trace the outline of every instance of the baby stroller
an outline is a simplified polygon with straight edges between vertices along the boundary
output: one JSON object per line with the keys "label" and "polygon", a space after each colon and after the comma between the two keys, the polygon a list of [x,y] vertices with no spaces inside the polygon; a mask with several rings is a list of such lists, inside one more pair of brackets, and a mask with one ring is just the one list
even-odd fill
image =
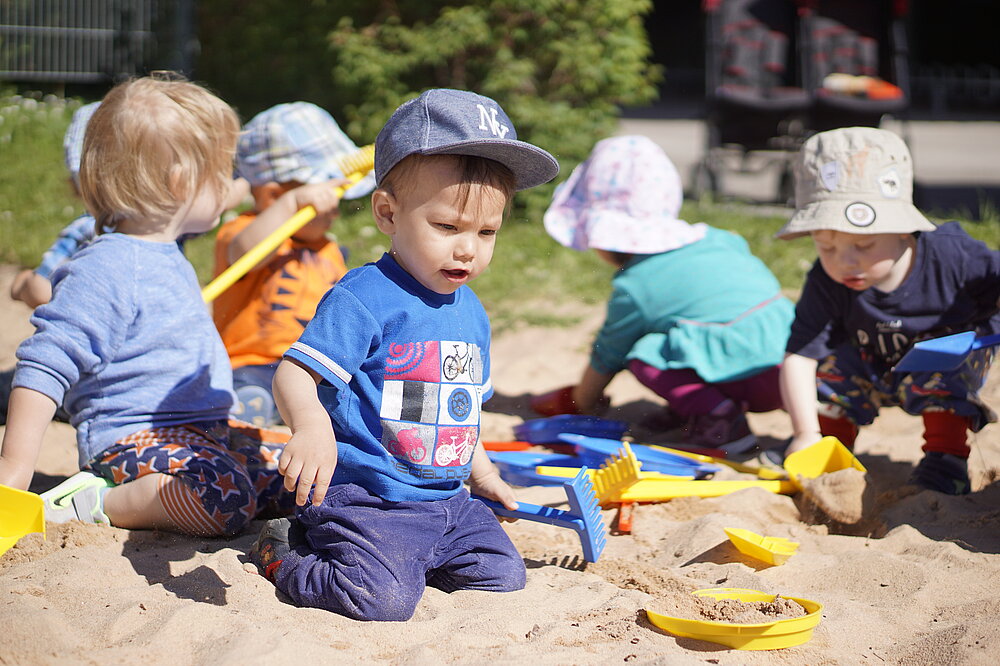
{"label": "baby stroller", "polygon": [[792,191],[788,160],[804,139],[804,123],[810,103],[809,95],[798,83],[796,48],[796,6],[792,0],[703,0],[702,8],[706,18],[706,77],[707,145],[705,155],[696,168],[692,181],[692,194],[699,197],[703,192],[721,193],[720,178],[723,171],[734,170],[739,173],[753,173],[772,167],[776,162],[783,169],[778,200],[785,201]]}
{"label": "baby stroller", "polygon": [[804,85],[813,101],[808,123],[810,131],[817,132],[844,126],[877,126],[885,114],[897,114],[907,109],[909,97],[908,51],[904,21],[908,8],[907,0],[796,0],[800,8],[800,54]]}

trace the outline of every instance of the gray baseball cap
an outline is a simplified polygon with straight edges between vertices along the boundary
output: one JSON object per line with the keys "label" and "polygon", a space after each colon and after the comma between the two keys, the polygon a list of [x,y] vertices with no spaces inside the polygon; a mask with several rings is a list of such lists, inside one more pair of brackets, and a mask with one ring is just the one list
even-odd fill
{"label": "gray baseball cap", "polygon": [[378,135],[375,142],[375,176],[377,185],[397,163],[412,154],[431,155],[449,154],[478,156],[494,160],[508,167],[515,176],[517,190],[523,190],[550,181],[558,174],[559,164],[550,153],[531,144],[518,140],[513,124],[499,105],[490,98],[467,91],[448,89],[431,89],[398,107]]}
{"label": "gray baseball cap", "polygon": [[775,234],[777,238],[792,239],[819,230],[832,230],[855,234],[907,233],[919,231],[933,231],[936,227],[912,204],[913,168],[909,150],[901,138],[890,131],[866,127],[851,127],[831,130],[813,135],[803,145],[794,161],[796,211],[787,224]]}

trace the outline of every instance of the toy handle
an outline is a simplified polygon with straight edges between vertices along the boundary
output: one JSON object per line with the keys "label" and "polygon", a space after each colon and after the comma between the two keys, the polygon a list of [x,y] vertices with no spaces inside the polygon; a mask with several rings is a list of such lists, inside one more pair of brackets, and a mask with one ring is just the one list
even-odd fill
{"label": "toy handle", "polygon": [[549,507],[522,502],[518,502],[519,509],[513,511],[504,507],[501,503],[473,494],[471,497],[484,503],[498,515],[508,517],[528,520],[574,529],[579,531],[583,529],[583,521],[577,518],[566,518],[567,512]]}
{"label": "toy handle", "polygon": [[[202,291],[203,300],[207,303],[211,302],[240,279],[280,245],[303,227],[316,216],[316,210],[312,205],[308,205],[298,211],[227,268],[209,283]],[[349,183],[335,188],[335,192],[342,197],[349,188],[363,177],[365,173],[357,172],[348,177]]]}
{"label": "toy handle", "polygon": [[969,351],[977,350],[986,347],[994,346],[1000,344],[1000,334],[994,334],[975,339]]}
{"label": "toy handle", "polygon": [[[203,300],[207,303],[211,302],[253,268],[285,241],[316,216],[316,209],[310,205],[300,210],[257,244],[220,274],[202,290]],[[374,145],[369,144],[348,155],[341,157],[339,161],[342,173],[347,174],[348,183],[334,189],[342,199],[347,190],[374,168]]]}

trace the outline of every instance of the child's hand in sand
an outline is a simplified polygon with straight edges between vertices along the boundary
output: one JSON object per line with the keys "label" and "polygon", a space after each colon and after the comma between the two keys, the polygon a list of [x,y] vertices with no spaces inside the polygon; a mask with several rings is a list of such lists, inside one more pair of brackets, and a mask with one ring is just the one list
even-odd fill
{"label": "child's hand in sand", "polygon": [[337,442],[331,429],[299,429],[292,436],[282,452],[277,470],[284,476],[284,486],[287,491],[296,493],[296,505],[305,506],[310,490],[314,488],[312,504],[318,506],[323,502],[337,463]]}

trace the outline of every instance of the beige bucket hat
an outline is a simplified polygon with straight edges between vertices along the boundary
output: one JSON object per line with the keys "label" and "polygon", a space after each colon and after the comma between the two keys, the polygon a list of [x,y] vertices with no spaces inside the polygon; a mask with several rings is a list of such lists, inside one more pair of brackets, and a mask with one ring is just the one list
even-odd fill
{"label": "beige bucket hat", "polygon": [[791,239],[819,230],[832,230],[856,234],[907,233],[919,231],[932,231],[936,228],[912,203],[913,170],[911,157],[906,145],[899,136],[889,131],[865,127],[850,127],[837,129],[815,134],[805,142],[795,159],[794,168],[796,211],[787,224],[774,235],[779,238]]}

